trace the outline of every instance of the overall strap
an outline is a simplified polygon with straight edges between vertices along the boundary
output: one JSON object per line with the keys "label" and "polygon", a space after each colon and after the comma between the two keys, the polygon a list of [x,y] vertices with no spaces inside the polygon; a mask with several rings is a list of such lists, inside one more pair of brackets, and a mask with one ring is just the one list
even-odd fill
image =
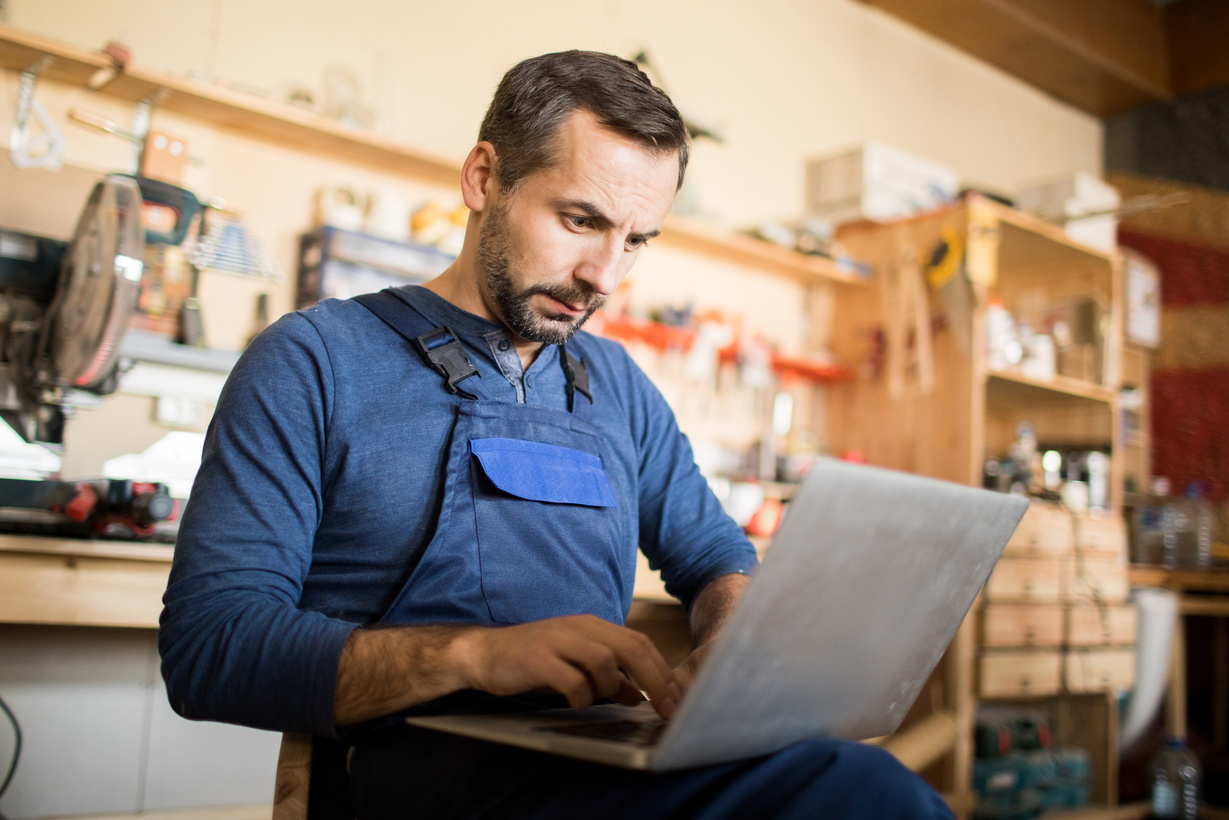
{"label": "overall strap", "polygon": [[591,407],[593,400],[589,385],[589,374],[584,361],[573,356],[568,351],[565,343],[560,343],[559,348],[559,360],[565,376],[567,400],[567,408],[569,412],[574,412],[574,403],[575,395],[578,391],[587,398]]}
{"label": "overall strap", "polygon": [[376,293],[364,294],[354,297],[354,301],[360,303],[408,341],[431,368],[443,376],[445,389],[449,392],[475,401],[477,396],[458,387],[458,383],[471,376],[482,376],[469,360],[464,348],[455,333],[447,326],[435,327],[390,288]]}

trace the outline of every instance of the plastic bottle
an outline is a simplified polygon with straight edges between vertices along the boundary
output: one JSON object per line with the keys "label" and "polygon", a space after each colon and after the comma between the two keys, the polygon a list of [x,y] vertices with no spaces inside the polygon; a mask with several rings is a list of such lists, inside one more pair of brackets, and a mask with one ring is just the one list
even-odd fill
{"label": "plastic bottle", "polygon": [[1185,498],[1172,500],[1165,505],[1161,520],[1163,536],[1162,563],[1167,566],[1186,567],[1208,567],[1211,563],[1211,548],[1214,513],[1207,501],[1203,499],[1201,489],[1198,485],[1192,484],[1187,487]]}
{"label": "plastic bottle", "polygon": [[1186,747],[1182,738],[1171,738],[1166,746],[1154,759],[1152,765],[1152,817],[1158,820],[1197,820],[1201,771],[1197,757]]}
{"label": "plastic bottle", "polygon": [[1133,510],[1133,561],[1142,564],[1158,564],[1162,562],[1163,539],[1162,516],[1165,506],[1170,500],[1170,484],[1167,478],[1160,476],[1154,476],[1151,481],[1148,495]]}
{"label": "plastic bottle", "polygon": [[1204,496],[1200,485],[1191,485],[1187,491],[1187,501],[1192,529],[1192,537],[1188,543],[1189,552],[1183,563],[1192,567],[1204,569],[1210,568],[1212,563],[1212,546],[1215,522],[1215,510]]}

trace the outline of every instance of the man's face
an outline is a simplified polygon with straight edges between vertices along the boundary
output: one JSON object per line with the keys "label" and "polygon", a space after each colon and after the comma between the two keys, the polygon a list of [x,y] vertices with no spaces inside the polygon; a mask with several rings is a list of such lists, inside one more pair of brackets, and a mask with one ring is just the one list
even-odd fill
{"label": "man's face", "polygon": [[676,153],[653,154],[637,143],[602,126],[588,112],[578,111],[559,129],[555,165],[528,175],[512,194],[498,194],[485,212],[479,235],[476,258],[486,307],[523,341],[555,345],[570,339],[627,275],[639,251],[650,237],[656,236],[675,196],[679,162]]}

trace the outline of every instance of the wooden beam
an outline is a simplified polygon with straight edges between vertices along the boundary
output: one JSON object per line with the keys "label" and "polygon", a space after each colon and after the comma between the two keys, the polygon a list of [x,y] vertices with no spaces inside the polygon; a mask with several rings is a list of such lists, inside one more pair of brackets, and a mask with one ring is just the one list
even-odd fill
{"label": "wooden beam", "polygon": [[1171,66],[1173,92],[1178,95],[1185,95],[1229,84],[1229,50],[1225,47],[1229,39],[1229,4],[1221,0],[1184,0],[1166,7],[1165,17]]}
{"label": "wooden beam", "polygon": [[881,9],[1091,114],[1105,117],[1172,96],[1167,57],[1168,48],[1162,12],[1145,0],[1082,0],[1076,4],[1066,0],[862,0],[867,4]]}

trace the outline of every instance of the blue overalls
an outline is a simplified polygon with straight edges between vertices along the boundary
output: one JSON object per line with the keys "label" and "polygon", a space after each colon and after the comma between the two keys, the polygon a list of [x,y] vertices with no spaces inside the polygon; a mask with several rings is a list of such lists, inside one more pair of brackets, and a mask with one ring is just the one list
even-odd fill
{"label": "blue overalls", "polygon": [[541,406],[491,401],[484,393],[481,376],[466,357],[463,346],[448,328],[434,328],[393,289],[357,299],[410,341],[443,378],[442,385],[454,398],[455,418],[445,471],[445,491],[435,532],[409,578],[381,620],[384,624],[446,623],[515,624],[586,612],[622,625],[634,578],[637,544],[636,521],[626,514],[637,477],[612,457],[597,430],[588,420],[592,402],[585,365],[561,348],[560,357],[569,389],[569,412]]}
{"label": "blue overalls", "polygon": [[[636,488],[635,476],[621,471],[586,418],[591,402],[584,365],[560,350],[569,388],[569,411],[485,400],[480,378],[447,328],[434,328],[391,291],[358,299],[412,342],[455,398],[456,418],[445,475],[447,484],[437,530],[409,579],[381,621],[388,624],[460,622],[510,624],[585,612],[622,624],[634,577],[637,521],[621,514]],[[827,739],[801,743],[769,757],[667,774],[627,771],[434,732],[397,722],[348,744],[348,780],[354,804],[338,810],[357,818],[663,818],[949,818],[951,812],[931,788],[878,747]],[[314,766],[309,813],[318,819],[334,806],[326,806]],[[474,699],[460,693],[427,709],[473,708]],[[517,708],[501,698],[494,708]]]}

